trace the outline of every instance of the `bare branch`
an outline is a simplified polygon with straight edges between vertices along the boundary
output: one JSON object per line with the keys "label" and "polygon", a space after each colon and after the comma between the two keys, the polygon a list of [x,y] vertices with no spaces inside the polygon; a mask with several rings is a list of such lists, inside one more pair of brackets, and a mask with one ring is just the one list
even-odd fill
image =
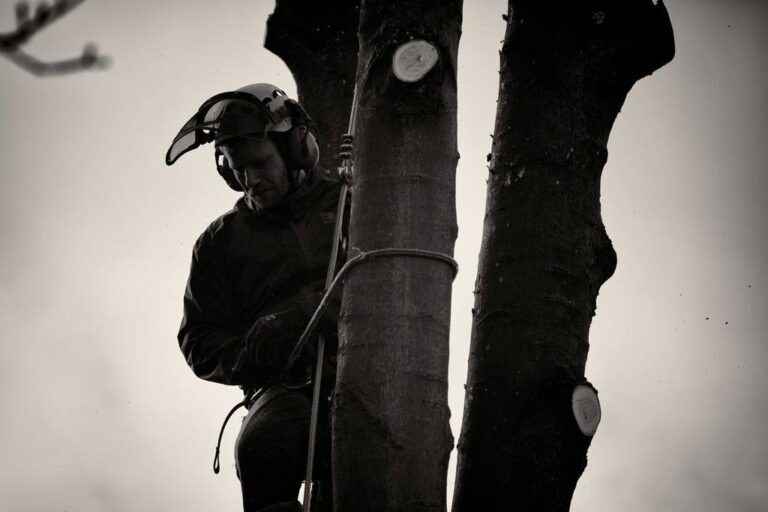
{"label": "bare branch", "polygon": [[4,56],[24,69],[37,76],[49,76],[67,74],[89,69],[105,69],[111,63],[111,59],[106,56],[96,54],[95,45],[86,45],[81,56],[54,62],[43,62],[28,54],[19,49],[15,51],[3,52]]}
{"label": "bare branch", "polygon": [[20,47],[29,41],[34,35],[84,2],[86,0],[56,0],[52,5],[42,2],[38,3],[32,16],[29,3],[25,1],[18,2],[15,7],[15,14],[17,26],[14,31],[4,34],[0,34],[0,53],[4,56],[24,69],[37,76],[46,76],[66,74],[88,69],[105,69],[111,62],[108,57],[98,55],[97,47],[91,43],[86,45],[81,56],[54,62],[44,62],[22,51]]}

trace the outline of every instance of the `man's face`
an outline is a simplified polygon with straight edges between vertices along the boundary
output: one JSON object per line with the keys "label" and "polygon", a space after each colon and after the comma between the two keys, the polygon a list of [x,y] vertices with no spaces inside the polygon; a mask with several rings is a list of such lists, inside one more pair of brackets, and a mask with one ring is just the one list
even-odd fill
{"label": "man's face", "polygon": [[288,172],[284,162],[274,142],[270,139],[256,140],[237,138],[219,147],[234,173],[235,178],[245,191],[246,201],[249,207],[255,211],[270,210],[280,203],[287,195],[289,191],[289,185]]}

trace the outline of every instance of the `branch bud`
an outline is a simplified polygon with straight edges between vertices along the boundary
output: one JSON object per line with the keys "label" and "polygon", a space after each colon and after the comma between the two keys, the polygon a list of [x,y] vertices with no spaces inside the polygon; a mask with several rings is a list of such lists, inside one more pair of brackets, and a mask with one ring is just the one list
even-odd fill
{"label": "branch bud", "polygon": [[29,21],[30,8],[28,3],[24,1],[16,2],[15,8],[15,12],[17,25],[21,25]]}

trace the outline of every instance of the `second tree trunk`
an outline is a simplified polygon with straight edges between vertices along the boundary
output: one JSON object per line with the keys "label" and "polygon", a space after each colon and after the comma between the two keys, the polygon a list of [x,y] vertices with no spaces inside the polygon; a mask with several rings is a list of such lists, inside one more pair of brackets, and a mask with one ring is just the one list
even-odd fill
{"label": "second tree trunk", "polygon": [[488,183],[487,205],[478,273],[468,374],[453,511],[460,512],[503,510],[540,512],[567,511],[577,481],[586,466],[586,453],[599,418],[599,403],[584,374],[589,344],[589,330],[599,288],[615,269],[616,255],[604,228],[600,210],[600,175],[607,158],[608,134],[632,84],[670,60],[674,51],[671,28],[664,5],[647,0],[585,1],[545,0],[509,0],[507,31],[502,51],[499,99]]}

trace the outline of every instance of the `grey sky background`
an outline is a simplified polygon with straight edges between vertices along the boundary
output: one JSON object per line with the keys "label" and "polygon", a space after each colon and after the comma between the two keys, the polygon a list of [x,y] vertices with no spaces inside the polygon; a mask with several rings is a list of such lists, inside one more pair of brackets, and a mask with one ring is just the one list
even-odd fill
{"label": "grey sky background", "polygon": [[[0,231],[3,240],[0,255],[0,460],[0,509],[10,511],[237,510],[241,503],[231,454],[239,421],[232,422],[223,441],[221,475],[212,475],[211,460],[220,422],[240,391],[196,379],[186,365],[175,338],[193,242],[209,222],[231,207],[236,198],[214,171],[210,148],[194,151],[167,169],[162,157],[176,131],[206,97],[253,82],[268,81],[296,93],[288,69],[262,46],[265,21],[273,2],[146,1],[91,0],[39,35],[27,49],[38,57],[54,59],[77,55],[85,42],[94,41],[115,60],[109,71],[48,79],[33,78],[7,61],[0,62],[0,171]],[[763,511],[768,509],[768,345],[768,301],[766,212],[768,144],[768,3],[756,1],[668,0],[677,46],[675,61],[633,88],[612,132],[603,180],[603,217],[619,256],[617,273],[602,288],[593,325],[587,377],[598,387],[604,412],[573,502],[573,511]],[[504,1],[467,0],[459,61],[459,144],[462,157],[456,174],[460,231],[455,253],[462,268],[453,291],[450,392],[453,435],[459,436],[475,276],[485,198],[486,158],[490,148],[498,83],[498,51],[504,31]],[[13,28],[13,1],[0,2],[0,31]]]}

